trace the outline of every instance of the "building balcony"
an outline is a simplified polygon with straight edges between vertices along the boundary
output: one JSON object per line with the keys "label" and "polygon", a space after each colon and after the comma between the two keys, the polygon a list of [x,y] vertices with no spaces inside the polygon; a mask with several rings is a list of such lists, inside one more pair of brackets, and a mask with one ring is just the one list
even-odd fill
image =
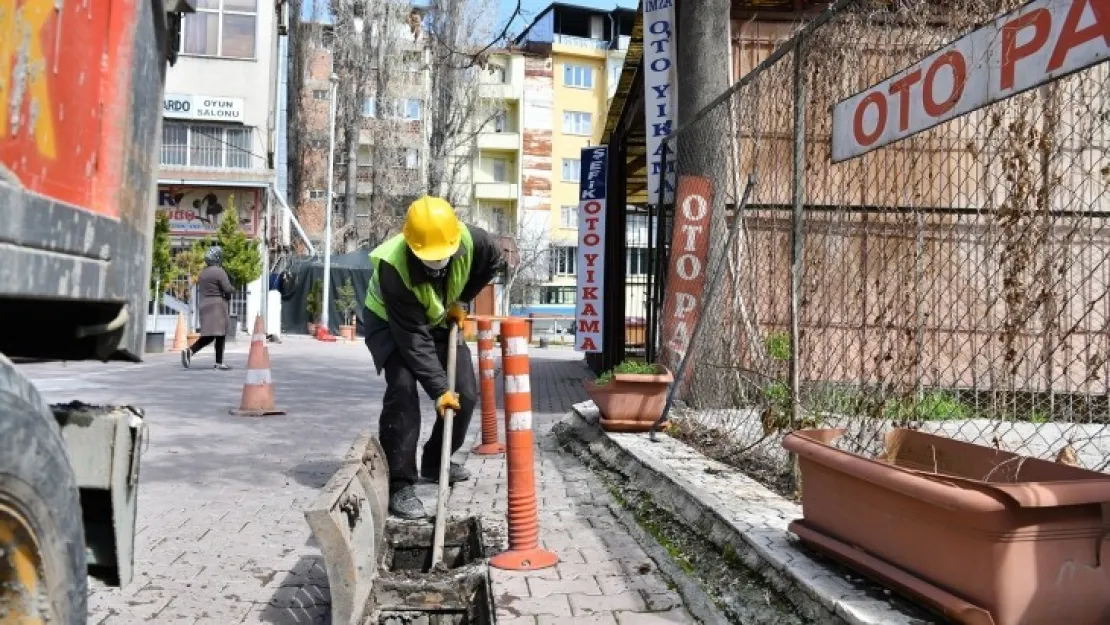
{"label": "building balcony", "polygon": [[509,83],[499,83],[491,82],[489,83],[481,83],[479,87],[479,94],[481,98],[496,100],[520,100],[522,95],[522,87]]}
{"label": "building balcony", "polygon": [[611,46],[608,40],[559,34],[555,34],[553,43],[569,46],[599,50],[606,50]]}
{"label": "building balcony", "polygon": [[485,132],[478,135],[477,142],[479,149],[487,150],[518,151],[521,149],[521,137],[519,133],[515,132]]}
{"label": "building balcony", "polygon": [[518,196],[518,185],[513,183],[501,182],[479,182],[474,185],[476,199],[493,200],[515,200]]}

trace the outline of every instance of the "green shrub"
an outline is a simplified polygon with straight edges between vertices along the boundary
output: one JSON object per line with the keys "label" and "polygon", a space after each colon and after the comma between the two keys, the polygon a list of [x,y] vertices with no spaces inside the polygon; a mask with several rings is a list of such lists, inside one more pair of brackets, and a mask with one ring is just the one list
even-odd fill
{"label": "green shrub", "polygon": [[782,362],[789,361],[791,356],[791,343],[789,334],[785,332],[774,332],[768,335],[765,341],[768,354],[772,359]]}
{"label": "green shrub", "polygon": [[659,373],[659,369],[655,364],[638,361],[627,360],[620,363],[612,369],[604,372],[596,378],[595,383],[600,386],[607,384],[611,381],[616,374],[632,374],[653,375]]}

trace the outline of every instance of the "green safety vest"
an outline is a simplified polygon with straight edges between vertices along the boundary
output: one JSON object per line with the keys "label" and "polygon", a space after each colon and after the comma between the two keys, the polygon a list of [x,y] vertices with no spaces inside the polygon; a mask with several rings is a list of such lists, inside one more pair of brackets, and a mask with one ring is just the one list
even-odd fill
{"label": "green safety vest", "polygon": [[468,279],[473,259],[473,239],[465,224],[461,224],[461,244],[464,254],[451,260],[448,273],[446,290],[447,304],[441,301],[430,282],[413,285],[408,270],[408,246],[401,234],[396,235],[372,250],[369,256],[374,269],[364,304],[380,318],[388,321],[388,315],[381,290],[379,278],[379,264],[385,261],[397,271],[405,285],[425,308],[428,323],[433,326],[445,326],[447,305],[457,302]]}

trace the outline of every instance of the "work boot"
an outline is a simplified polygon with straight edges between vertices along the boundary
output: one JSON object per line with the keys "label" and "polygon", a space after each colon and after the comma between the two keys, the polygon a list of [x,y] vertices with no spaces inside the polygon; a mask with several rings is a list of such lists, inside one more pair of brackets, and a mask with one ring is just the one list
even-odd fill
{"label": "work boot", "polygon": [[[449,470],[449,485],[454,485],[455,483],[465,481],[470,479],[470,472],[460,464],[455,462],[451,462]],[[439,468],[431,469],[424,467],[421,471],[421,475],[425,480],[438,483],[439,477]]]}
{"label": "work boot", "polygon": [[426,513],[423,505],[420,499],[415,495],[415,487],[410,485],[402,488],[397,491],[390,496],[388,509],[390,514],[397,517],[408,520],[418,520],[426,518]]}

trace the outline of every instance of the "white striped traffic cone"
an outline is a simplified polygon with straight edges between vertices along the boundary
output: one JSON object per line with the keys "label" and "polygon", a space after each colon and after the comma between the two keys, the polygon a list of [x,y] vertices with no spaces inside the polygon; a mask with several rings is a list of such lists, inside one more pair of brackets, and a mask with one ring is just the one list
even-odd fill
{"label": "white striped traffic cone", "polygon": [[247,370],[247,376],[243,389],[241,404],[238,410],[231,410],[232,414],[242,416],[259,416],[282,415],[286,412],[275,407],[271,376],[271,372],[262,316],[258,314],[254,327],[248,359]]}

